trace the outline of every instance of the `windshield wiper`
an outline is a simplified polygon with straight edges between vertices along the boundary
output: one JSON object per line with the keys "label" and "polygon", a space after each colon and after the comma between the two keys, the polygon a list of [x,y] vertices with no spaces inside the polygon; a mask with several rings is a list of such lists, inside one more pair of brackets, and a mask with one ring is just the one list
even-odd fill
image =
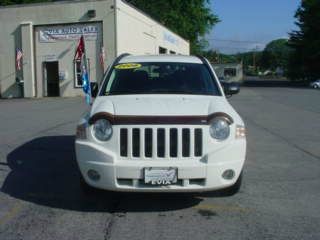
{"label": "windshield wiper", "polygon": [[126,95],[143,94],[178,94],[195,95],[211,95],[213,94],[203,92],[185,91],[175,91],[165,90],[161,90],[153,89],[155,90],[141,91],[120,91],[106,92],[105,95]]}
{"label": "windshield wiper", "polygon": [[142,94],[142,92],[140,91],[115,91],[111,92],[106,92],[105,95],[129,95],[138,94]]}
{"label": "windshield wiper", "polygon": [[165,94],[184,94],[195,95],[204,94],[206,93],[201,93],[192,91],[188,91],[182,90],[178,91],[164,90],[155,90],[157,89],[153,90],[148,91],[148,92],[156,94],[158,93]]}

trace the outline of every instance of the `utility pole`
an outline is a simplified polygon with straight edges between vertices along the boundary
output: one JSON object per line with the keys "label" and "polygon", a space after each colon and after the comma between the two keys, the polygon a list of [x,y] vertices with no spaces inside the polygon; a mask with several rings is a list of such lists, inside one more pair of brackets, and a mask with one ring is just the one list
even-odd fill
{"label": "utility pole", "polygon": [[255,50],[253,50],[253,67],[254,73],[256,70],[256,61]]}
{"label": "utility pole", "polygon": [[217,63],[220,64],[220,57],[219,50],[217,50],[216,54],[217,52]]}
{"label": "utility pole", "polygon": [[253,69],[255,73],[256,71],[256,53],[258,49],[258,46],[256,45],[253,51]]}

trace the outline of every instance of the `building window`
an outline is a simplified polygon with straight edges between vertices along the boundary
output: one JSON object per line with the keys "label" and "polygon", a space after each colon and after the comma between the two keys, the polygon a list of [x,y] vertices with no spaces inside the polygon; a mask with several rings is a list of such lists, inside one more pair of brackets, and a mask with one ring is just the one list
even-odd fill
{"label": "building window", "polygon": [[170,54],[175,55],[177,53],[174,51],[170,51]]}
{"label": "building window", "polygon": [[159,47],[159,54],[167,54],[167,49],[162,47]]}
{"label": "building window", "polygon": [[[81,60],[78,59],[74,61],[75,77],[75,87],[77,88],[81,88],[83,84],[82,81],[82,73],[81,64]],[[88,72],[89,80],[90,78],[90,63],[89,59],[87,59]]]}

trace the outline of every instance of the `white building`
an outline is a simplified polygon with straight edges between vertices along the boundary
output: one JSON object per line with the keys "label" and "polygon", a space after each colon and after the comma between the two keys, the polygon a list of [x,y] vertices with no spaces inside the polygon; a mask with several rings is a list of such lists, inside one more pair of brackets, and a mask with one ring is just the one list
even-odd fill
{"label": "white building", "polygon": [[244,74],[243,73],[243,64],[241,63],[211,63],[219,79],[223,80],[227,82],[238,82],[242,83],[243,81]]}
{"label": "white building", "polygon": [[[81,0],[79,1],[63,1],[47,3],[19,5],[0,7],[0,94],[2,98],[15,97],[73,96],[82,95],[81,78],[79,74],[79,62],[74,60],[75,51],[80,37],[83,33],[85,38],[86,50],[90,76],[91,81],[100,81],[107,66],[115,57],[123,53],[139,54],[157,54],[161,53],[189,55],[189,42],[183,39],[148,16],[122,0]],[[21,70],[16,69],[16,49],[22,49],[23,53],[22,66]],[[100,63],[101,48],[104,48],[105,56],[105,63],[103,67]]]}

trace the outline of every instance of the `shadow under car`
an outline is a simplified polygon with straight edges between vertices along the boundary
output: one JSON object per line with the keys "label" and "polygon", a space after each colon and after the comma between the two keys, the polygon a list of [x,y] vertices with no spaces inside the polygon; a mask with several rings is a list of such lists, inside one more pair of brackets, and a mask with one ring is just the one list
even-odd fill
{"label": "shadow under car", "polygon": [[160,211],[167,211],[188,208],[197,205],[203,200],[194,194],[130,193],[114,193],[106,191],[98,191],[91,195],[84,194],[79,183],[80,173],[76,161],[74,146],[74,136],[46,136],[34,139],[18,147],[8,154],[7,159],[7,163],[11,170],[4,182],[2,186],[1,191],[15,198],[41,205],[56,208],[88,212],[137,212]]}

